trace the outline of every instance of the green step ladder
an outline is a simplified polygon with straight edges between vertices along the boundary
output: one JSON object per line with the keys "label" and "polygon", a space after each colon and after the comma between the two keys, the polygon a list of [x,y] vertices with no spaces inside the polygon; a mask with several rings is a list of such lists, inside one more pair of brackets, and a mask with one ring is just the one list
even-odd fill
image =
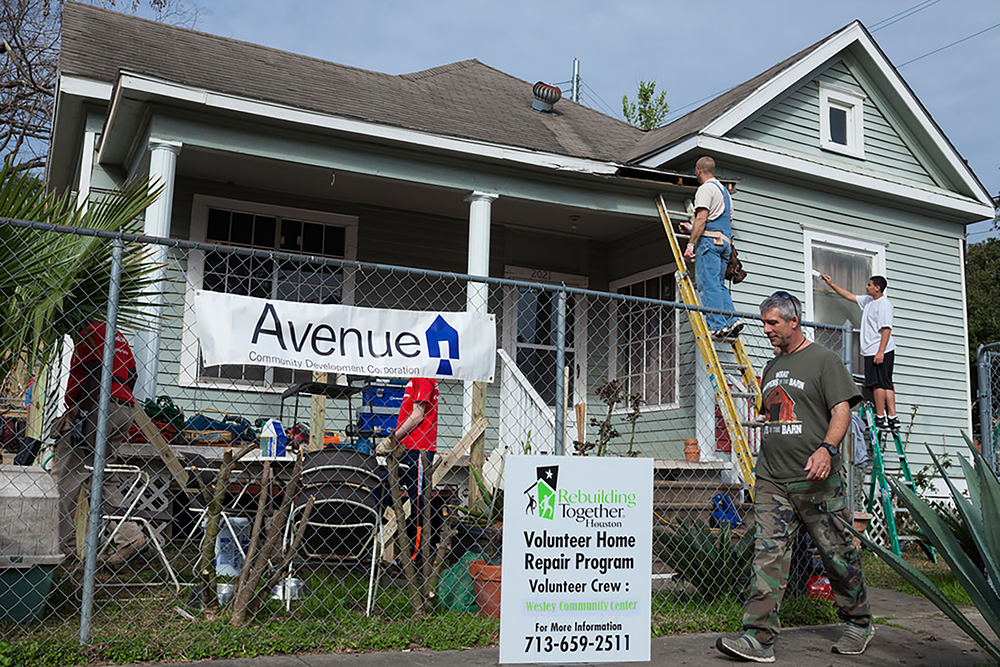
{"label": "green step ladder", "polygon": [[[903,474],[906,486],[912,491],[916,491],[913,478],[902,441],[898,430],[883,430],[876,427],[873,403],[865,401],[858,412],[865,424],[865,436],[872,452],[873,459],[866,511],[872,515],[876,498],[876,487],[893,553],[898,556],[902,555],[895,515],[897,511],[894,507],[892,498],[885,474],[885,461],[897,461]],[[932,562],[937,562],[936,555],[931,546],[921,543]],[[896,452],[884,451],[889,439],[893,442]]]}

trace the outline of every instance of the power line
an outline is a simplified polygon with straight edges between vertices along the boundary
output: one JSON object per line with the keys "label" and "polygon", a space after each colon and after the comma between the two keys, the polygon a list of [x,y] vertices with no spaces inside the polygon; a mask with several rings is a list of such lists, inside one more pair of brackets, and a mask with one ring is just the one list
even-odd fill
{"label": "power line", "polygon": [[602,110],[608,115],[615,117],[620,117],[620,114],[616,113],[599,95],[596,91],[587,84],[585,80],[581,77],[580,81],[581,87],[586,89],[599,104],[603,108]]}
{"label": "power line", "polygon": [[940,0],[924,0],[924,1],[878,22],[870,26],[870,31],[873,33],[909,17],[940,2]]}
{"label": "power line", "polygon": [[727,88],[716,92],[676,109],[669,109],[668,114],[679,112],[699,104],[702,102],[712,99],[734,88],[736,86],[731,86]]}
{"label": "power line", "polygon": [[[924,0],[921,2],[873,24],[870,31],[875,32],[883,28],[910,17],[920,11],[940,2],[942,0]],[[726,88],[682,106],[675,109],[671,108],[667,114],[675,114],[695,106],[701,103],[714,98],[731,90],[735,85]]]}
{"label": "power line", "polygon": [[998,27],[1000,27],[1000,23],[996,23],[996,24],[948,44],[905,62],[898,66],[897,69],[900,69],[912,63],[940,52],[951,47],[966,41]]}

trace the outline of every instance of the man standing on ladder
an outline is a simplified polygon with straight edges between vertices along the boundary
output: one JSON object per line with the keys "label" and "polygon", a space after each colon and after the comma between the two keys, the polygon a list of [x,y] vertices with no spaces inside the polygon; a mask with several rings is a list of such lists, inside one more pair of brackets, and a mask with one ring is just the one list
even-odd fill
{"label": "man standing on ladder", "polygon": [[864,358],[864,387],[873,389],[875,412],[875,427],[884,430],[898,431],[900,426],[896,411],[895,395],[892,377],[896,345],[891,333],[894,317],[894,307],[884,293],[888,283],[883,276],[871,276],[866,286],[865,295],[856,295],[834,283],[830,275],[821,275],[822,279],[840,296],[855,303],[862,308],[860,339],[861,354]]}
{"label": "man standing on ladder", "polygon": [[843,636],[831,649],[835,654],[856,655],[865,651],[874,633],[860,556],[847,526],[852,524],[839,447],[850,425],[850,410],[861,398],[853,380],[837,354],[806,339],[801,330],[801,302],[787,292],[777,291],[759,305],[766,335],[779,354],[766,364],[762,376],[763,439],[757,464],[754,500],[756,521],[755,546],[750,593],[743,616],[744,634],[736,639],[718,638],[717,649],[730,657],[753,662],[775,662],[773,644],[780,630],[779,610],[789,571],[793,541],[800,526],[804,525],[821,556],[834,596],[840,618],[847,622]]}
{"label": "man standing on ladder", "polygon": [[[705,155],[696,162],[695,173],[700,185],[695,196],[695,216],[692,224],[682,223],[681,231],[690,231],[690,237],[683,256],[688,262],[695,260],[695,275],[702,306],[729,311],[735,310],[731,295],[725,284],[725,275],[732,248],[732,234],[731,227],[732,209],[731,198],[725,186],[714,177],[715,160]],[[706,324],[713,337],[721,339],[735,338],[743,328],[743,322],[730,315],[715,313],[705,313]]]}

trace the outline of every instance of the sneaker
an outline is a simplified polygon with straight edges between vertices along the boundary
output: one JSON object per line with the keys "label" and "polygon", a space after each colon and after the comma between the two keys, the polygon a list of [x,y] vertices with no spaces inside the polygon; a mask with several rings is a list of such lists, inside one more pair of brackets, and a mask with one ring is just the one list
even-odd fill
{"label": "sneaker", "polygon": [[138,538],[132,542],[119,548],[116,552],[106,559],[105,563],[109,568],[116,569],[122,567],[125,563],[144,551],[148,545],[148,541],[145,536],[140,534]]}
{"label": "sneaker", "polygon": [[875,629],[874,624],[870,623],[866,626],[861,626],[851,623],[847,623],[845,631],[841,638],[830,650],[834,653],[844,655],[858,655],[863,653],[873,637],[875,633]]}
{"label": "sneaker", "polygon": [[735,639],[719,638],[716,643],[716,648],[722,653],[728,656],[745,661],[768,663],[776,662],[772,644],[761,644],[755,637],[745,634]]}
{"label": "sneaker", "polygon": [[737,338],[744,327],[744,323],[738,320],[733,323],[721,329],[712,331],[710,332],[715,340],[731,340]]}
{"label": "sneaker", "polygon": [[891,416],[887,418],[887,428],[891,431],[898,432],[900,428],[900,422],[897,416]]}
{"label": "sneaker", "polygon": [[888,421],[885,415],[875,415],[874,419],[875,423],[875,427],[880,430],[888,430]]}

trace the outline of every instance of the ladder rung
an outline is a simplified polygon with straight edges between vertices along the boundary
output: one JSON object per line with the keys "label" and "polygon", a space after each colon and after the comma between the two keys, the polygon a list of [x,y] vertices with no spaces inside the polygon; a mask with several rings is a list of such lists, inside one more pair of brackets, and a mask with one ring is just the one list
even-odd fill
{"label": "ladder rung", "polygon": [[724,361],[719,361],[722,368],[726,370],[742,370],[748,367],[746,365],[738,362]]}
{"label": "ladder rung", "polygon": [[730,395],[734,398],[749,398],[754,397],[757,395],[751,392],[737,391],[730,391]]}
{"label": "ladder rung", "polygon": [[764,422],[748,421],[741,421],[740,423],[742,427],[749,428],[762,428],[765,424]]}

